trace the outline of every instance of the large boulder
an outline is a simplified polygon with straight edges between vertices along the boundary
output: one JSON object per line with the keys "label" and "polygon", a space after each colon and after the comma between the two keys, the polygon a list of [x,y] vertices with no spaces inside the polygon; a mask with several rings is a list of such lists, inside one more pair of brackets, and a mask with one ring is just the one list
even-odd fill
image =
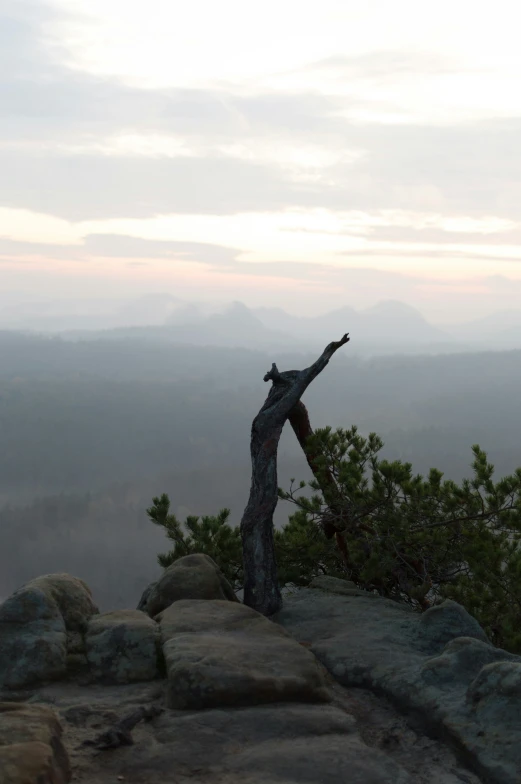
{"label": "large boulder", "polygon": [[68,756],[62,741],[62,727],[54,711],[46,706],[34,706],[17,703],[0,703],[0,784],[65,784],[70,781],[71,771]]}
{"label": "large boulder", "polygon": [[147,605],[149,597],[152,591],[156,587],[157,581],[151,583],[146,587],[141,596],[138,604],[136,609],[141,610],[139,611],[147,612]]}
{"label": "large boulder", "polygon": [[323,583],[320,590],[304,589],[288,600],[274,619],[299,640],[306,641],[312,651],[342,685],[367,688],[389,700],[424,732],[445,739],[459,749],[462,757],[487,780],[504,784],[518,784],[521,780],[521,748],[519,741],[521,730],[521,657],[494,647],[477,621],[458,603],[447,600],[421,613],[415,612],[405,605],[385,599],[338,591],[336,586],[328,593]]}
{"label": "large boulder", "polygon": [[121,610],[101,614],[94,617],[89,622],[86,635],[86,655],[91,674],[98,681],[109,683],[127,683],[152,680],[160,676],[161,670],[161,652],[159,627],[149,616],[139,610]]}
{"label": "large boulder", "polygon": [[327,701],[329,697],[322,671],[314,656],[279,626],[245,605],[220,600],[179,600],[166,609],[159,617],[168,680],[167,703],[171,708],[196,709],[248,705],[275,702],[314,702]]}
{"label": "large boulder", "polygon": [[39,588],[34,586],[28,586],[20,589],[10,596],[0,607],[0,689],[18,689],[44,681],[52,680],[64,676],[66,669],[67,649],[66,645],[67,639],[65,623],[57,603]]}
{"label": "large boulder", "polygon": [[89,588],[83,581],[68,574],[52,574],[39,577],[29,582],[10,596],[0,607],[0,688],[16,689],[61,677],[66,674],[68,649],[81,647],[83,634],[91,617],[98,612]]}
{"label": "large boulder", "polygon": [[50,599],[55,601],[63,618],[68,632],[85,632],[88,620],[100,611],[93,600],[91,590],[83,580],[64,573],[59,573],[41,576],[30,581],[26,586],[38,588]]}
{"label": "large boulder", "polygon": [[[225,600],[239,602],[232,588],[215,563],[209,556],[202,554],[193,554],[178,559],[169,567],[165,570],[161,578],[151,586],[146,600],[146,611],[152,618],[175,602],[186,599]],[[141,601],[139,607],[144,608],[145,602]]]}

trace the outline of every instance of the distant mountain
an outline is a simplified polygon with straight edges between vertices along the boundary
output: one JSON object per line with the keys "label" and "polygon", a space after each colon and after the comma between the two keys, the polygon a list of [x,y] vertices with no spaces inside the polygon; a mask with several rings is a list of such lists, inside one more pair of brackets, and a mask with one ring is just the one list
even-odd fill
{"label": "distant mountain", "polygon": [[183,300],[167,293],[152,293],[143,295],[137,299],[126,302],[116,310],[114,316],[115,326],[161,325],[169,318],[178,312],[187,308],[187,303]]}
{"label": "distant mountain", "polygon": [[263,347],[271,347],[282,344],[288,340],[292,343],[290,336],[276,329],[271,329],[263,324],[261,320],[245,305],[240,302],[234,302],[222,313],[217,313],[209,316],[197,324],[184,326],[184,336],[188,342],[197,341],[198,344],[202,343],[232,347],[239,346],[246,346],[254,348]]}
{"label": "distant mountain", "polygon": [[352,353],[363,356],[402,353],[449,353],[469,351],[521,348],[521,310],[507,310],[462,324],[439,327],[432,324],[415,308],[401,301],[384,300],[371,307],[358,310],[348,305],[317,316],[297,316],[277,307],[250,308],[238,301],[226,305],[202,302],[188,302],[168,293],[153,293],[131,300],[96,300],[73,303],[37,303],[32,313],[29,305],[19,311],[16,323],[12,323],[12,314],[0,312],[0,328],[29,329],[51,333],[59,333],[67,339],[114,339],[135,338],[188,344],[272,350],[316,351],[346,332],[350,333],[352,340]]}
{"label": "distant mountain", "polygon": [[63,333],[63,337],[74,340],[79,339],[90,339],[94,337],[105,339],[116,339],[137,338],[149,340],[156,340],[202,346],[213,346],[270,350],[282,346],[294,348],[299,342],[287,334],[266,327],[258,317],[242,303],[234,302],[222,312],[204,316],[197,306],[183,306],[170,315],[165,323],[159,326],[132,326],[100,331],[70,331]]}
{"label": "distant mountain", "polygon": [[295,336],[304,337],[322,342],[336,339],[344,333],[349,332],[359,345],[365,346],[376,344],[385,345],[392,344],[413,346],[431,344],[450,344],[454,342],[452,336],[429,323],[418,310],[404,303],[390,300],[381,302],[370,308],[358,311],[348,305],[320,316],[308,317],[293,316],[280,309],[259,308],[253,311],[266,326],[282,329]]}

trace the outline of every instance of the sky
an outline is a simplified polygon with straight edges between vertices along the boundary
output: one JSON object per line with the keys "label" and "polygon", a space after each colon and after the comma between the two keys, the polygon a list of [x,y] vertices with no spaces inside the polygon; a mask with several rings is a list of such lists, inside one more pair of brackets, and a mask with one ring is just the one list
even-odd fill
{"label": "sky", "polygon": [[441,0],[429,6],[416,0],[310,0],[266,0],[261,4],[229,0],[151,0],[0,0],[0,300],[115,298],[160,291],[199,301],[239,299],[252,306],[278,306],[299,314],[323,313],[344,304],[364,308],[384,299],[399,299],[420,309],[433,323],[457,322],[521,306],[521,48],[518,43],[521,14],[514,0],[478,4],[464,0]]}

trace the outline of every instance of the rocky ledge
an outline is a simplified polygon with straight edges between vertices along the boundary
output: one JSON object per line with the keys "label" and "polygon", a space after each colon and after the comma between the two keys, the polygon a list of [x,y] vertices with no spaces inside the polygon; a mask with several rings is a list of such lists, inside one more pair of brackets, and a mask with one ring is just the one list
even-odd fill
{"label": "rocky ledge", "polygon": [[64,784],[72,780],[86,784],[192,782],[239,784],[331,784],[345,781],[354,784],[519,784],[521,777],[521,658],[491,645],[478,623],[458,604],[448,600],[419,615],[403,605],[360,591],[347,581],[322,578],[285,600],[284,610],[270,620],[240,603],[213,561],[205,555],[190,555],[175,562],[143,595],[138,608],[99,614],[87,585],[70,575],[46,575],[23,586],[0,606],[0,784]]}

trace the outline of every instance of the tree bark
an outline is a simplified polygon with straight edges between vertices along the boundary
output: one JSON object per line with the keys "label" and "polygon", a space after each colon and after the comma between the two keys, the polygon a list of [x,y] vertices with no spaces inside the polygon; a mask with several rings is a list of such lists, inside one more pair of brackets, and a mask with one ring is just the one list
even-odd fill
{"label": "tree bark", "polygon": [[252,476],[250,494],[241,522],[244,574],[244,603],[261,613],[270,616],[282,608],[282,599],[278,583],[273,534],[273,514],[278,500],[277,457],[278,444],[283,427],[290,414],[309,385],[326,366],[335,352],[350,340],[346,333],[339,341],[330,343],[314,364],[301,371],[294,370],[280,373],[274,362],[271,370],[265,375],[264,380],[273,382],[267,398],[253,422],[251,432],[251,444]]}

